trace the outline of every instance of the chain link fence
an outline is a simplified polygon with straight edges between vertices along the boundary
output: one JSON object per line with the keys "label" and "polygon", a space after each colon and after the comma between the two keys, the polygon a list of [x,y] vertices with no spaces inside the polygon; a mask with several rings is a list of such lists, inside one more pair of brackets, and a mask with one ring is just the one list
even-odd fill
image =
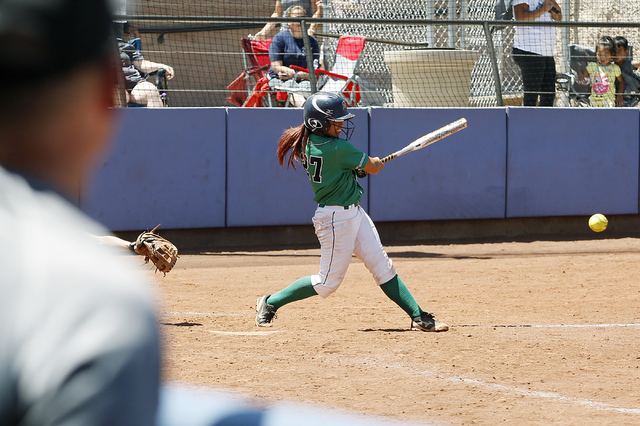
{"label": "chain link fence", "polygon": [[[407,0],[401,1],[361,0],[323,0],[321,4],[322,18],[306,18],[304,23],[317,25],[316,36],[320,46],[323,67],[330,71],[335,63],[338,41],[340,36],[360,36],[367,40],[356,71],[360,105],[394,107],[430,106],[441,107],[481,107],[521,104],[523,91],[520,67],[515,64],[511,53],[518,24],[494,21],[494,0]],[[167,82],[166,93],[167,105],[174,107],[202,107],[242,105],[252,94],[260,75],[247,75],[246,71],[251,65],[241,40],[258,33],[268,21],[277,25],[270,37],[294,19],[272,17],[276,5],[249,1],[242,4],[225,0],[216,2],[192,1],[177,3],[150,0],[126,5],[118,19],[133,25],[137,32],[123,37],[128,41],[136,41],[145,59],[172,66],[176,76]],[[640,14],[640,2],[620,0],[614,4],[592,0],[565,0],[560,3],[564,21],[557,25],[554,55],[557,73],[571,73],[570,44],[594,48],[601,35],[626,36],[631,46],[640,43],[639,25],[632,24]],[[555,105],[570,106],[568,84],[559,84]],[[270,100],[273,94],[263,85],[262,90]],[[283,105],[283,102],[265,102],[261,105]]]}

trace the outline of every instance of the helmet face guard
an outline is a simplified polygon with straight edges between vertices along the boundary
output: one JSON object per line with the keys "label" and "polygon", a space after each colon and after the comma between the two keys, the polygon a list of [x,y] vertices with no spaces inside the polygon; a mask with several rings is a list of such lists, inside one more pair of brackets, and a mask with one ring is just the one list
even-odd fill
{"label": "helmet face guard", "polygon": [[[334,120],[330,120],[329,118],[328,122],[334,121],[335,122],[342,122],[343,124],[340,134],[344,135],[343,139],[348,140],[349,140],[352,135],[354,130],[355,130],[355,126],[351,119],[341,120],[342,121]],[[326,132],[325,136],[332,136]]]}
{"label": "helmet face guard", "polygon": [[305,127],[313,133],[319,134],[325,136],[336,137],[327,133],[331,126],[331,122],[343,122],[344,124],[341,132],[345,135],[346,141],[350,138],[355,127],[350,120],[356,116],[348,112],[345,100],[340,96],[334,93],[326,92],[317,92],[309,97],[304,104],[304,110],[303,114]]}

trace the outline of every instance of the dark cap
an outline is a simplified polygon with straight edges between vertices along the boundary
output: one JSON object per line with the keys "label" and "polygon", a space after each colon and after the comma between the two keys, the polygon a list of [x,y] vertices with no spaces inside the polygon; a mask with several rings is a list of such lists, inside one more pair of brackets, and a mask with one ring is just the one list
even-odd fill
{"label": "dark cap", "polygon": [[7,85],[17,81],[36,80],[61,74],[72,70],[83,64],[96,61],[105,57],[114,43],[110,38],[112,19],[108,0],[0,0],[0,77]]}

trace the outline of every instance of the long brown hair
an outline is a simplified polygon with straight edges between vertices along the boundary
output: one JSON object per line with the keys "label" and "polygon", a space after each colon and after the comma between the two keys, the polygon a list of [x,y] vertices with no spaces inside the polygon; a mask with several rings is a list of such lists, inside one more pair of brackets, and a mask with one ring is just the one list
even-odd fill
{"label": "long brown hair", "polygon": [[296,163],[300,161],[300,159],[304,153],[306,145],[310,132],[302,123],[300,126],[286,129],[280,139],[277,154],[279,165],[282,167],[288,152],[292,151],[287,161],[287,168],[292,167],[296,170]]}

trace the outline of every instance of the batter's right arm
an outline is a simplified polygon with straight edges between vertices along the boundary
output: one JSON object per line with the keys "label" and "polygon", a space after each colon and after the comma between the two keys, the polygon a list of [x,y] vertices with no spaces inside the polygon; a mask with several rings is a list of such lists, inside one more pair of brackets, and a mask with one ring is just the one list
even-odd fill
{"label": "batter's right arm", "polygon": [[384,164],[379,157],[369,157],[369,160],[363,169],[366,172],[370,174],[376,174],[381,171],[384,167]]}

